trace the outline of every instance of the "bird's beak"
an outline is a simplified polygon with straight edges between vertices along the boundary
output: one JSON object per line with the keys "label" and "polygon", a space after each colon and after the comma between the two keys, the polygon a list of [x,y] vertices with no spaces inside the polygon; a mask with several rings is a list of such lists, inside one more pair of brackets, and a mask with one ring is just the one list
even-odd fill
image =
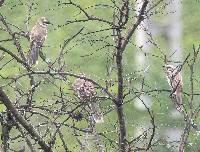
{"label": "bird's beak", "polygon": [[45,24],[48,24],[53,25],[50,21],[45,21]]}

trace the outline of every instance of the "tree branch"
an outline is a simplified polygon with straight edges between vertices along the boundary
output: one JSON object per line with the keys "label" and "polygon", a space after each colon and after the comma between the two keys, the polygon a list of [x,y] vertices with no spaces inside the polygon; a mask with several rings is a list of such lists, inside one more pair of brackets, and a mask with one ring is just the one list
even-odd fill
{"label": "tree branch", "polygon": [[136,29],[144,19],[144,14],[146,9],[149,2],[148,0],[144,0],[142,7],[138,16],[138,18],[135,24],[133,24],[133,25],[129,30],[127,35],[124,39],[122,43],[121,50],[124,51],[126,47],[126,45],[127,45],[129,41]]}
{"label": "tree branch", "polygon": [[35,140],[35,141],[39,142],[38,143],[45,152],[52,152],[51,148],[48,146],[39,134],[34,128],[31,124],[30,124],[20,115],[18,111],[14,106],[8,97],[5,93],[1,87],[0,89],[0,99],[7,108],[18,121]]}
{"label": "tree branch", "polygon": [[4,5],[3,4],[5,0],[0,0],[0,7]]}

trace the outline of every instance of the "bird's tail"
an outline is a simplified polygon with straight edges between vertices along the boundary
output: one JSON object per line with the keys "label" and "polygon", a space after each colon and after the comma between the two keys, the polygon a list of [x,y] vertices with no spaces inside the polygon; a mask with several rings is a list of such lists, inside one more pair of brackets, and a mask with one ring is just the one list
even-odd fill
{"label": "bird's tail", "polygon": [[96,123],[103,123],[104,122],[103,115],[100,108],[99,104],[96,102],[90,102],[90,107],[93,118]]}
{"label": "bird's tail", "polygon": [[39,53],[41,46],[41,45],[36,42],[33,41],[30,45],[30,48],[29,53],[27,58],[29,66],[30,65],[35,65],[36,64],[38,59]]}
{"label": "bird's tail", "polygon": [[176,94],[177,105],[180,110],[183,110],[183,106],[182,93],[181,91],[177,91]]}

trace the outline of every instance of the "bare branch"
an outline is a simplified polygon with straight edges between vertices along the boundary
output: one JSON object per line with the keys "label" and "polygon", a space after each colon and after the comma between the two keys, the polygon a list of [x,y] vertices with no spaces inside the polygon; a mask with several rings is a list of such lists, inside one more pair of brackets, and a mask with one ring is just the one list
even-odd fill
{"label": "bare branch", "polygon": [[49,147],[38,133],[31,124],[26,121],[19,113],[10,100],[3,90],[4,89],[0,88],[0,99],[7,108],[18,121],[29,133],[38,143],[45,152],[52,152],[51,148]]}
{"label": "bare branch", "polygon": [[122,43],[121,49],[123,53],[124,49],[125,51],[126,45],[127,45],[129,41],[136,29],[145,18],[144,17],[145,11],[149,2],[148,0],[144,0],[142,7],[138,16],[137,19],[136,23],[134,24],[133,25],[128,31],[128,32]]}

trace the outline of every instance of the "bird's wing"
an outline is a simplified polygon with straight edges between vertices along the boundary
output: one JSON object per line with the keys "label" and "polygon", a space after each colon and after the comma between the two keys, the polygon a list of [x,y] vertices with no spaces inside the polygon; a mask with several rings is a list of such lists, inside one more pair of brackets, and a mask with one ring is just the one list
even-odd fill
{"label": "bird's wing", "polygon": [[40,31],[44,29],[37,28],[37,26],[36,26],[34,27],[33,28],[30,34],[30,48],[28,57],[28,61],[29,65],[37,64],[36,63],[37,59],[38,61],[39,52],[41,49],[45,39],[46,34],[45,36],[43,32],[44,31]]}

